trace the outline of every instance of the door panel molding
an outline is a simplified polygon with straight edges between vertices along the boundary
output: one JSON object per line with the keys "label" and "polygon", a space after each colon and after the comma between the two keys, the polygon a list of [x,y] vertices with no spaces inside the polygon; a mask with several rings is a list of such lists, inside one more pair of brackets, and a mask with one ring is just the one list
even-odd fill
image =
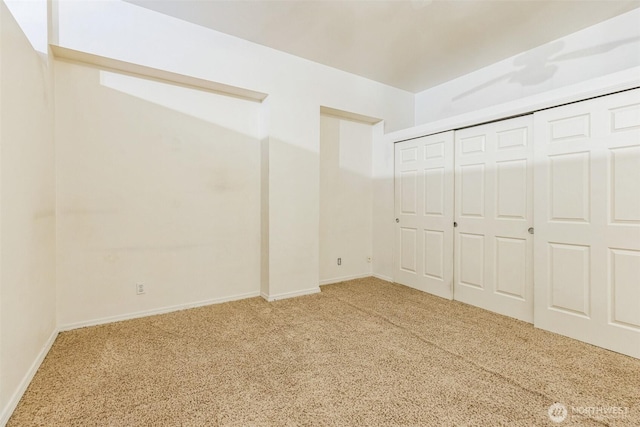
{"label": "door panel molding", "polygon": [[453,131],[401,142],[395,144],[395,212],[396,216],[394,270],[396,282],[448,299],[452,299],[453,263]]}
{"label": "door panel molding", "polygon": [[535,326],[635,357],[640,357],[640,91],[638,89],[534,113],[535,155],[536,166],[535,183]]}
{"label": "door panel molding", "polygon": [[454,299],[528,322],[533,323],[533,236],[528,233],[529,227],[533,226],[532,131],[533,119],[530,115],[463,129],[455,132],[455,221],[459,224],[455,231],[454,274]]}

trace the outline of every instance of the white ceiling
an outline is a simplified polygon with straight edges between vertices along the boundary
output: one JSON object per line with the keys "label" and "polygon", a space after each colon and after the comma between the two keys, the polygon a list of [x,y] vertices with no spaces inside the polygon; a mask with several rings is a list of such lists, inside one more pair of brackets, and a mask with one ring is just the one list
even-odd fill
{"label": "white ceiling", "polygon": [[418,92],[610,18],[640,6],[640,0],[391,0],[362,1],[354,0],[256,0],[126,0],[132,3],[232,35],[413,92]]}

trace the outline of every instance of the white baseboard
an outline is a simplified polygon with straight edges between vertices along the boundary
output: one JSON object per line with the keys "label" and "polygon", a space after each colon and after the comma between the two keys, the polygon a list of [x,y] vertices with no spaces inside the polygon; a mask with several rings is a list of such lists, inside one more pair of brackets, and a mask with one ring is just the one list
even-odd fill
{"label": "white baseboard", "polygon": [[394,283],[394,282],[393,278],[384,275],[373,273],[372,276],[385,281],[389,282]]}
{"label": "white baseboard", "polygon": [[52,346],[59,332],[58,329],[54,329],[34,361],[24,376],[17,389],[13,394],[9,401],[0,413],[0,426],[5,426],[32,380]]}
{"label": "white baseboard", "polygon": [[320,293],[321,291],[319,286],[303,290],[283,293],[277,294],[271,294],[261,293],[260,296],[269,302],[272,302],[278,300],[291,298],[301,296],[313,294]]}
{"label": "white baseboard", "polygon": [[319,284],[320,286],[337,283],[346,281],[351,280],[369,277],[373,276],[372,275],[372,273],[362,273],[364,274],[359,274],[339,277],[328,279],[320,280]]}
{"label": "white baseboard", "polygon": [[234,295],[226,297],[215,298],[196,302],[180,304],[171,306],[131,313],[72,323],[62,325],[58,328],[60,332],[72,330],[85,327],[93,326],[138,318],[161,314],[193,308],[216,304],[238,300],[260,296],[260,291]]}

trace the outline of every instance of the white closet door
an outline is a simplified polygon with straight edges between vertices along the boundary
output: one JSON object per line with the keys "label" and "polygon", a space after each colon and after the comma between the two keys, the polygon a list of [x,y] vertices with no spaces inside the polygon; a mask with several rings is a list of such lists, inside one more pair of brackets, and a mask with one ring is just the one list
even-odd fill
{"label": "white closet door", "polygon": [[528,231],[533,225],[532,188],[532,116],[526,116],[455,131],[455,219],[458,225],[455,229],[455,272],[454,299],[528,322],[533,322],[533,237]]}
{"label": "white closet door", "polygon": [[452,299],[453,258],[453,131],[427,136],[395,144],[395,203],[396,219],[395,242],[395,281],[402,284],[448,299]]}
{"label": "white closet door", "polygon": [[640,358],[640,90],[634,90],[535,113],[536,164],[535,191],[535,278],[535,326],[629,355]]}

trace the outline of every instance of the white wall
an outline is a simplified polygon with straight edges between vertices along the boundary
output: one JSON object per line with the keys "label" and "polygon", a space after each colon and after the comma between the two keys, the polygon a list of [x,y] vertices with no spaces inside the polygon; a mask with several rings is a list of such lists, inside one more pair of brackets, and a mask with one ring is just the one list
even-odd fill
{"label": "white wall", "polygon": [[[260,154],[259,119],[261,107],[258,103],[59,61],[55,67],[56,111],[58,302],[58,318],[61,329],[178,306],[260,295]],[[135,285],[138,281],[145,284],[146,294],[136,296]]]}
{"label": "white wall", "polygon": [[52,92],[50,66],[35,52],[4,4],[0,2],[0,255],[0,426],[7,419],[55,337],[55,289],[54,222],[54,150],[52,133]]}
{"label": "white wall", "polygon": [[640,66],[640,8],[509,58],[417,94],[415,98],[415,125],[423,124],[501,104],[559,89],[632,68]]}
{"label": "white wall", "polygon": [[[372,256],[372,198],[373,194],[372,165],[373,136],[372,125],[330,116],[322,115],[320,121],[320,284],[331,283],[352,278],[372,275],[372,264],[366,259]],[[341,258],[341,265],[337,265],[337,258]]]}
{"label": "white wall", "polygon": [[394,231],[394,150],[393,141],[386,138],[383,127],[379,124],[373,127],[373,148],[372,157],[374,185],[373,190],[373,210],[372,215],[373,225],[372,234],[373,272],[374,276],[393,282]]}
{"label": "white wall", "polygon": [[57,3],[58,25],[54,32],[55,42],[64,47],[262,92],[269,93],[268,153],[268,216],[269,236],[268,283],[263,286],[269,299],[317,291],[319,279],[319,174],[320,121],[318,113],[320,105],[384,119],[388,130],[400,129],[413,125],[413,94],[192,24],[119,1]]}
{"label": "white wall", "polygon": [[2,0],[10,11],[20,28],[36,51],[46,55],[48,52],[48,44],[47,23],[48,17],[47,4],[48,0]]}

